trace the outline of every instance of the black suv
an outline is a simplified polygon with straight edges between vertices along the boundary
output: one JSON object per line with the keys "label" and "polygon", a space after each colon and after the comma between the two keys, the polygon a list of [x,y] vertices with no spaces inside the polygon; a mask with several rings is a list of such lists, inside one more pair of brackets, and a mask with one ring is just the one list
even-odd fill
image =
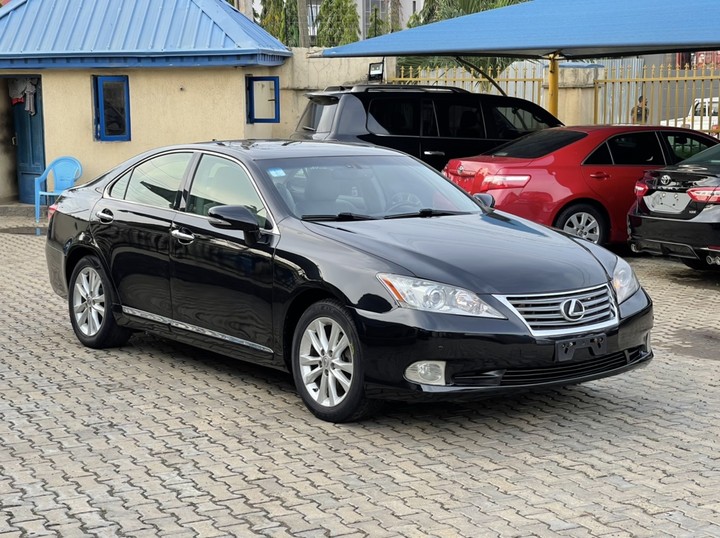
{"label": "black suv", "polygon": [[364,142],[397,149],[419,158],[439,170],[452,158],[476,155],[530,132],[563,124],[542,107],[523,99],[497,95],[472,93],[462,89],[450,87],[403,85],[361,85],[351,87],[330,87],[323,91],[308,93],[309,102],[291,138]]}

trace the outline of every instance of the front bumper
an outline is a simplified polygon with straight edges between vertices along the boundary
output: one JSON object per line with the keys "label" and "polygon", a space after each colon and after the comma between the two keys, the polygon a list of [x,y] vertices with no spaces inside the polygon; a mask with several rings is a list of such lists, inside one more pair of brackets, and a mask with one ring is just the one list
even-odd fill
{"label": "front bumper", "polygon": [[[502,320],[431,314],[404,309],[396,309],[383,315],[357,311],[366,383],[366,394],[369,398],[410,400],[425,399],[469,399],[532,389],[575,384],[615,375],[647,364],[653,357],[650,341],[650,333],[653,323],[652,301],[642,289],[621,306],[620,324],[605,331],[553,337],[533,337],[519,320]],[[445,361],[445,385],[428,385],[411,382],[404,378],[405,369],[415,362],[424,360]],[[600,353],[591,347],[580,347],[569,359],[558,351],[563,342],[582,342],[598,338],[606,339],[605,346]]]}

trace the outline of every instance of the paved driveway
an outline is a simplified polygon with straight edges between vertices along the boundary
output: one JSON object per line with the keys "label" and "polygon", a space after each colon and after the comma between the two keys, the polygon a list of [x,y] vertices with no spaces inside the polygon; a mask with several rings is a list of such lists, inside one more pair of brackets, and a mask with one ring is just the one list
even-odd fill
{"label": "paved driveway", "polygon": [[720,276],[696,273],[675,262],[641,258],[630,261],[656,302],[655,359],[647,368],[614,378],[552,392],[457,405],[392,405],[383,416],[360,424],[334,425],[317,421],[305,410],[287,375],[236,362],[148,336],[137,336],[123,349],[97,351],[81,347],[71,331],[64,302],[52,293],[47,282],[42,236],[0,234],[0,536],[370,536],[374,537],[583,536],[720,536],[720,363],[719,359]]}

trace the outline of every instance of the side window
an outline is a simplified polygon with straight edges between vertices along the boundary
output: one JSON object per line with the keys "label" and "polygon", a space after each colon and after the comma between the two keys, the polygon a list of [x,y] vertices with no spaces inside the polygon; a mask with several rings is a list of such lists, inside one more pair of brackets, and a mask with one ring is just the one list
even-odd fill
{"label": "side window", "polygon": [[485,138],[486,134],[483,122],[482,110],[477,102],[455,102],[447,100],[439,100],[435,103],[438,108],[438,119],[440,136],[447,137],[474,138]]}
{"label": "side window", "polygon": [[670,149],[672,162],[678,162],[687,158],[711,146],[709,142],[697,136],[687,133],[664,132],[661,136],[665,139],[667,145]]}
{"label": "side window", "polygon": [[488,114],[490,125],[489,130],[494,128],[497,138],[512,139],[526,133],[546,128],[551,126],[543,117],[530,107],[525,107],[518,104],[509,105],[491,106]]}
{"label": "side window", "polygon": [[661,165],[665,164],[661,148],[657,137],[654,132],[639,132],[616,136],[611,138],[607,142],[615,165]]}
{"label": "side window", "polygon": [[420,124],[419,101],[412,97],[405,99],[395,99],[377,98],[372,100],[369,106],[368,113],[367,127],[370,132],[377,134],[408,136],[419,136],[420,130]]}
{"label": "side window", "polygon": [[254,212],[257,216],[260,227],[265,228],[270,227],[266,209],[248,174],[241,166],[234,162],[224,158],[211,155],[203,155],[194,177],[190,190],[186,207],[186,212],[206,216],[211,208],[222,205],[242,205]]}
{"label": "side window", "polygon": [[124,199],[126,194],[128,184],[131,176],[131,172],[126,172],[123,176],[112,185],[109,191],[109,195],[114,198],[120,199]]}
{"label": "side window", "polygon": [[94,111],[95,139],[103,141],[127,141],[131,140],[130,121],[129,85],[127,76],[94,76],[93,80],[94,92]]}
{"label": "side window", "polygon": [[[124,200],[164,208],[172,208],[175,202],[178,191],[187,167],[192,157],[192,153],[171,153],[152,158],[135,167],[132,171],[128,183]],[[115,191],[115,185],[111,191]]]}
{"label": "side window", "polygon": [[438,128],[437,119],[435,113],[435,108],[432,101],[426,99],[421,102],[421,136],[434,137],[438,137]]}
{"label": "side window", "polygon": [[602,144],[587,157],[583,164],[588,165],[612,165],[613,163],[611,155],[607,143],[603,142]]}

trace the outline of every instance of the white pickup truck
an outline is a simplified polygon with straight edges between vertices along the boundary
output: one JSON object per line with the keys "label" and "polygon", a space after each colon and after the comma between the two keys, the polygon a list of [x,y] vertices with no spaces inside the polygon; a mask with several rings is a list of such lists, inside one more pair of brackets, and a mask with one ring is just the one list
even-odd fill
{"label": "white pickup truck", "polygon": [[661,121],[660,124],[666,126],[673,126],[693,129],[711,134],[718,134],[718,112],[719,98],[715,97],[711,98],[695,99],[695,100],[686,117],[677,118]]}

